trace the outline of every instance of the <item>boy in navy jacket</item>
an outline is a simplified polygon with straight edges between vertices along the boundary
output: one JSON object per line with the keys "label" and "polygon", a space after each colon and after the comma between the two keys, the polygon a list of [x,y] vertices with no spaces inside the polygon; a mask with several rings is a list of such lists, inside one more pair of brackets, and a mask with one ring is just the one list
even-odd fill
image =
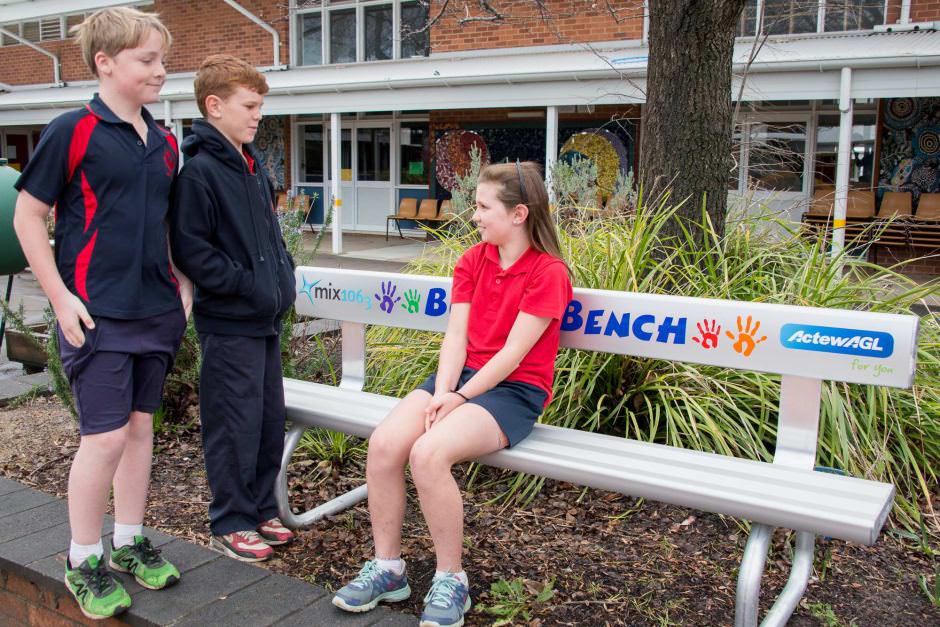
{"label": "boy in navy jacket", "polygon": [[174,261],[195,284],[194,319],[201,346],[200,415],[207,476],[212,495],[210,507],[210,546],[238,560],[254,562],[266,560],[274,553],[271,546],[288,543],[294,535],[279,521],[273,489],[283,450],[285,415],[280,350],[281,320],[294,301],[293,262],[283,242],[275,213],[273,188],[261,165],[260,155],[251,144],[260,122],[264,94],[269,90],[263,76],[243,60],[227,55],[212,55],[205,60],[195,76],[195,96],[204,120],[195,120],[192,134],[181,145],[187,158],[176,183],[170,217],[170,238]]}

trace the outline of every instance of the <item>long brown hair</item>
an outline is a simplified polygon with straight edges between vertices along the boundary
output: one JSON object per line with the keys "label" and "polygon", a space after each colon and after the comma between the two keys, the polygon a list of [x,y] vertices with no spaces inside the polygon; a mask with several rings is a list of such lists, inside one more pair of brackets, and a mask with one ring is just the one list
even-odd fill
{"label": "long brown hair", "polygon": [[[520,204],[527,206],[529,210],[526,222],[526,229],[532,246],[538,250],[563,260],[555,226],[549,210],[548,195],[545,186],[541,167],[535,162],[528,161],[524,162],[491,164],[482,169],[478,178],[478,183],[494,183],[497,187],[497,197],[509,210]],[[525,191],[523,195],[522,186]]]}

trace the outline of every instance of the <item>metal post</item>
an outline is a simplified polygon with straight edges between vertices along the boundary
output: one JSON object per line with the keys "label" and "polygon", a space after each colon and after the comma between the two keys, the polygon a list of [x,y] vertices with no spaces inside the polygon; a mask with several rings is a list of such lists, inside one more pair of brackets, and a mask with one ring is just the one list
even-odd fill
{"label": "metal post", "polygon": [[340,168],[341,164],[341,120],[340,113],[331,113],[331,138],[330,155],[332,176],[331,181],[331,196],[333,209],[332,226],[332,254],[337,255],[342,254],[342,226],[343,222],[342,215],[341,174]]}
{"label": "metal post", "polygon": [[853,101],[851,97],[851,86],[852,70],[848,67],[842,67],[841,74],[840,98],[839,102],[840,116],[839,142],[836,179],[834,214],[833,217],[831,251],[832,256],[838,256],[844,247],[848,191],[849,163],[851,156],[853,113]]}
{"label": "metal post", "polygon": [[[8,308],[9,306],[14,279],[14,275],[11,273],[8,278],[8,280],[5,297],[4,301]],[[4,341],[5,325],[6,321],[5,308],[4,311],[0,312],[0,345]]]}
{"label": "metal post", "polygon": [[549,201],[550,205],[555,202],[554,193],[552,185],[552,169],[557,159],[558,153],[558,110],[557,106],[548,106],[546,118],[546,144],[545,167],[545,178],[549,196]]}

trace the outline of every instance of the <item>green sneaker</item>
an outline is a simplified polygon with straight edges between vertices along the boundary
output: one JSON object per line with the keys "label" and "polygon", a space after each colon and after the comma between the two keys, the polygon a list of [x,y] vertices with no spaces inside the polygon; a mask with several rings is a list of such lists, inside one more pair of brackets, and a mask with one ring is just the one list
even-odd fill
{"label": "green sneaker", "polygon": [[160,556],[160,550],[153,547],[149,539],[139,535],[134,537],[134,543],[120,548],[112,548],[109,560],[109,566],[116,571],[133,574],[136,580],[141,586],[153,590],[163,589],[178,582],[180,578],[180,574],[177,568]]}
{"label": "green sneaker", "polygon": [[93,555],[76,568],[72,568],[68,559],[66,560],[65,581],[66,587],[76,600],[82,613],[87,617],[94,620],[108,618],[127,610],[131,605],[131,599],[122,584],[105,567],[98,557]]}

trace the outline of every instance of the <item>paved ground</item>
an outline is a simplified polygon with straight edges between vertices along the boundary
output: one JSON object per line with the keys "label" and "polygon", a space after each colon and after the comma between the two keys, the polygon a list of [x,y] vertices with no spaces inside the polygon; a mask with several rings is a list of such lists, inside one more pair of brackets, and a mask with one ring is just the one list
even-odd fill
{"label": "paved ground", "polygon": [[[413,625],[416,618],[381,607],[366,614],[350,614],[337,609],[331,604],[331,595],[326,589],[252,565],[232,560],[206,548],[147,528],[146,535],[181,570],[182,578],[179,584],[164,591],[151,591],[143,588],[127,576],[120,576],[133,600],[132,608],[121,616],[122,620],[138,625],[207,625],[248,624],[260,626],[326,625],[349,626],[382,625]],[[60,594],[67,594],[62,579],[65,554],[58,552],[68,543],[69,531],[65,501],[0,477],[0,567]],[[103,542],[109,547],[113,521],[110,516],[106,519]]]}

